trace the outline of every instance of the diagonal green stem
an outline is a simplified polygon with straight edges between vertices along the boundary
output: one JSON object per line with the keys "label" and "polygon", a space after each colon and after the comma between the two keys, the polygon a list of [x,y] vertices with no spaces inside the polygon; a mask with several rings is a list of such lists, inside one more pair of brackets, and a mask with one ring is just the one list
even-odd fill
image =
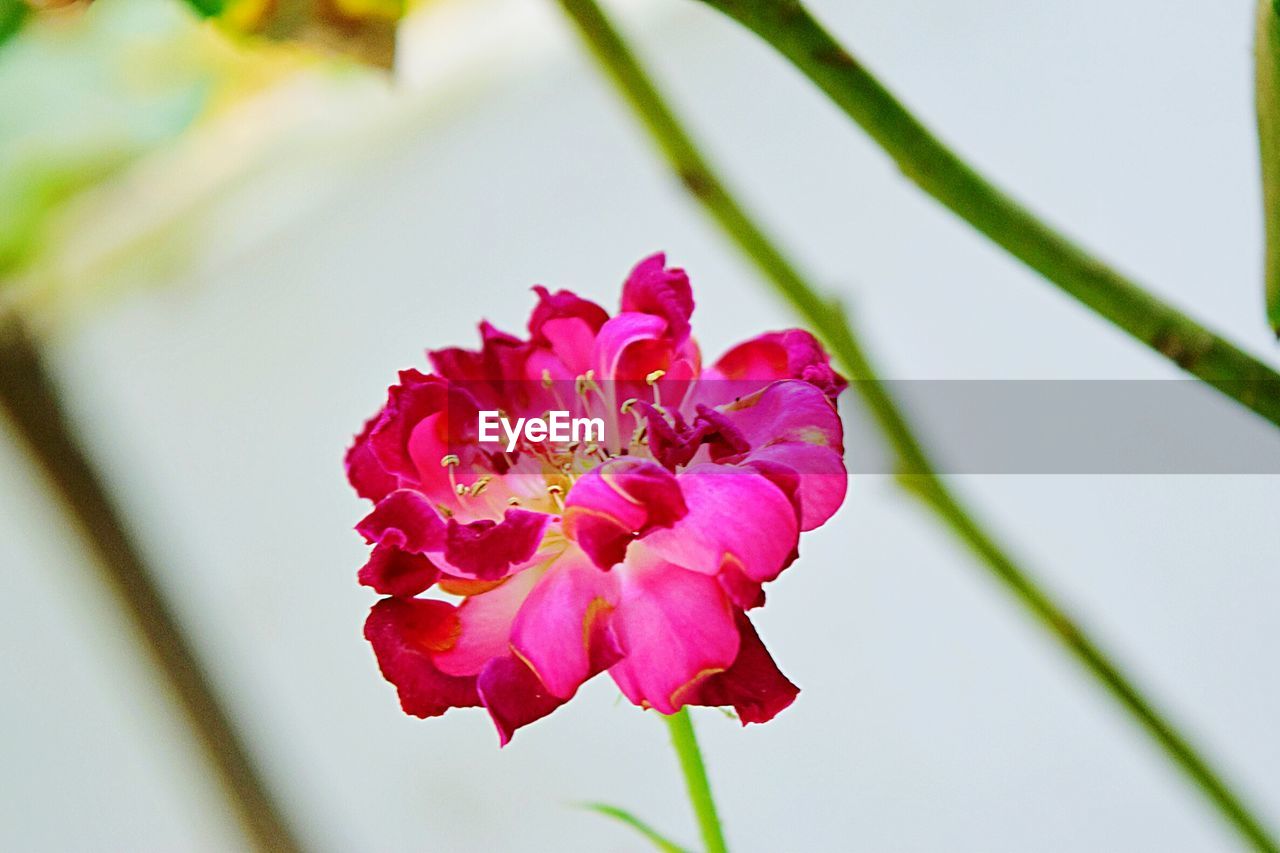
{"label": "diagonal green stem", "polygon": [[838,306],[823,300],[726,188],[668,106],[627,45],[594,0],[558,0],[582,33],[588,48],[648,130],[654,142],[690,192],[769,281],[819,332],[853,380],[853,384],[898,457],[904,485],[922,500],[1016,598],[1118,702],[1233,826],[1258,850],[1273,851],[1279,849],[1262,825],[1203,757],[1083,630],[1005,551],[959,501],[940,478],[891,395],[887,391]]}
{"label": "diagonal green stem", "polygon": [[705,853],[726,853],[727,849],[711,791],[706,771],[688,709],[683,707],[678,713],[664,717],[668,727],[672,744],[678,756],[686,783],[691,804],[695,812],[704,846]]}
{"label": "diagonal green stem", "polygon": [[69,522],[78,528],[107,588],[114,593],[124,613],[130,618],[160,675],[167,684],[254,849],[276,853],[290,853],[301,848],[228,711],[159,586],[153,569],[147,564],[107,488],[83,450],[35,340],[17,316],[0,316],[0,416],[7,414],[17,437],[22,440],[60,502]]}
{"label": "diagonal green stem", "polygon": [[895,161],[904,175],[983,234],[1078,301],[1163,356],[1275,424],[1280,425],[1280,374],[1102,262],[1043,222],[955,155],[809,14],[798,0],[701,0],[755,31],[813,81]]}

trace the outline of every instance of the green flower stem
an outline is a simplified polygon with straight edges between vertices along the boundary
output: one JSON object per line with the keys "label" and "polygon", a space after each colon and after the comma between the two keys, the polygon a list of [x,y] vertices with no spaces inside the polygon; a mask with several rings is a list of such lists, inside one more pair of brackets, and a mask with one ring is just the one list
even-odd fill
{"label": "green flower stem", "polygon": [[1255,92],[1258,129],[1266,243],[1264,262],[1265,293],[1268,319],[1274,331],[1280,336],[1280,0],[1258,0],[1256,12],[1255,57]]}
{"label": "green flower stem", "polygon": [[705,853],[726,853],[727,849],[705,768],[691,719],[687,708],[683,708],[676,713],[665,717],[672,744],[678,755],[691,803],[696,815],[704,847]]}
{"label": "green flower stem", "polygon": [[1277,851],[1277,845],[1219,775],[1070,616],[993,539],[935,473],[935,469],[859,343],[840,307],[821,298],[726,188],[663,99],[630,50],[594,0],[558,0],[582,34],[588,48],[652,136],[654,142],[690,192],[769,281],[821,335],[845,370],[898,457],[902,483],[925,503],[1015,597],[1120,704],[1234,827],[1258,850]]}
{"label": "green flower stem", "polygon": [[288,853],[301,849],[226,709],[219,700],[209,675],[197,658],[175,614],[156,583],[156,573],[146,564],[120,513],[77,438],[52,376],[47,372],[40,350],[18,316],[0,316],[0,412],[8,415],[16,436],[23,442],[59,500],[69,522],[77,528],[100,571],[102,583],[115,595],[170,689],[255,850]]}
{"label": "green flower stem", "polygon": [[1067,239],[1000,190],[949,150],[795,0],[701,0],[753,30],[814,82],[894,160],[904,175],[983,234],[1084,305],[1163,356],[1275,424],[1280,425],[1280,374],[1127,278]]}

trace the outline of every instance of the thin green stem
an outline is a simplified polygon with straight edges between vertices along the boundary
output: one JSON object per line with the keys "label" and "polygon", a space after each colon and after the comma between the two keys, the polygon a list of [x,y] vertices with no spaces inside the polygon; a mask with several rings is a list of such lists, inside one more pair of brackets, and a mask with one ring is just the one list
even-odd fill
{"label": "thin green stem", "polygon": [[701,0],[748,27],[785,56],[851,118],[896,162],[904,175],[983,234],[1078,301],[1163,356],[1275,424],[1280,425],[1280,373],[1138,285],[1044,223],[954,154],[809,14],[798,0]]}
{"label": "thin green stem", "polygon": [[902,483],[923,501],[1013,595],[1119,703],[1234,827],[1259,850],[1276,851],[1278,845],[1207,761],[1082,629],[994,539],[937,476],[935,469],[838,306],[822,298],[727,189],[669,107],[627,45],[594,0],[558,0],[583,35],[588,48],[652,136],[654,142],[682,182],[745,255],[826,341],[898,457]]}
{"label": "thin green stem", "polygon": [[698,822],[705,853],[726,853],[727,849],[702,757],[688,709],[684,707],[676,713],[664,717],[667,724],[672,744],[679,758],[690,800]]}
{"label": "thin green stem", "polygon": [[0,316],[0,413],[7,413],[17,436],[23,442],[59,500],[69,522],[79,530],[105,585],[114,595],[131,620],[160,675],[164,678],[254,849],[282,853],[301,849],[251,754],[183,630],[106,487],[76,437],[74,428],[37,344],[17,316]]}

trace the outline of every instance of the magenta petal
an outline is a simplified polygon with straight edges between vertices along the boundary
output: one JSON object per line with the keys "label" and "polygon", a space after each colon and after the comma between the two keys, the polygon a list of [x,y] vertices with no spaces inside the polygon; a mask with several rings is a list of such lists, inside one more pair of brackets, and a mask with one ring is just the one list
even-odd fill
{"label": "magenta petal", "polygon": [[359,496],[376,502],[398,486],[397,478],[385,470],[374,455],[369,445],[369,437],[382,416],[380,412],[366,422],[361,432],[354,440],[345,457],[346,469],[349,481]]}
{"label": "magenta petal", "polygon": [[[751,454],[743,466],[759,469],[774,482],[779,485],[784,478],[793,484],[793,500],[798,505],[801,531],[816,529],[827,521],[843,503],[848,487],[848,478],[842,455],[831,447],[796,443],[788,443],[769,446]],[[781,469],[791,472],[785,475]]]}
{"label": "magenta petal", "polygon": [[504,746],[510,741],[516,730],[549,714],[562,704],[562,700],[551,694],[534,673],[526,664],[513,656],[492,659],[482,671],[477,680],[479,694],[499,733],[500,744]]}
{"label": "magenta petal", "polygon": [[696,686],[687,700],[689,704],[723,707],[732,705],[743,724],[768,722],[781,711],[791,705],[800,690],[781,673],[746,615],[740,611],[735,614],[735,623],[741,636],[738,656],[727,670],[710,676]]}
{"label": "magenta petal", "polygon": [[694,308],[691,286],[687,275],[683,269],[665,267],[665,254],[657,253],[643,260],[634,268],[623,287],[621,306],[623,312],[641,312],[662,317],[666,322],[669,334],[674,343],[678,345],[688,337],[690,332],[690,318]]}
{"label": "magenta petal", "polygon": [[542,573],[539,569],[531,569],[512,576],[490,589],[470,595],[457,607],[458,635],[453,647],[436,656],[435,661],[441,671],[451,675],[477,675],[491,659],[508,655],[513,622]]}
{"label": "magenta petal", "polygon": [[610,568],[623,560],[628,546],[636,537],[651,530],[672,525],[687,512],[676,477],[656,463],[635,458],[623,457],[610,460],[579,478],[567,497],[563,520],[564,533],[584,550],[600,568]]}
{"label": "magenta petal", "polygon": [[751,448],[756,449],[770,445],[791,442],[825,446],[842,453],[843,430],[839,415],[831,401],[815,386],[796,380],[776,381],[756,394],[724,407],[719,411],[733,424]]}
{"label": "magenta petal", "polygon": [[408,597],[419,594],[436,582],[441,573],[427,557],[406,552],[387,541],[375,546],[369,560],[359,573],[359,580],[361,584],[371,587],[378,592],[385,595]]}
{"label": "magenta petal", "polygon": [[437,564],[451,574],[482,580],[495,580],[526,567],[534,559],[550,519],[546,514],[510,507],[501,522],[485,519],[463,524],[453,517],[445,521],[423,494],[410,490],[398,490],[385,497],[372,512],[356,526],[368,542],[391,545],[403,551],[432,557]]}
{"label": "magenta petal", "polygon": [[718,582],[712,577],[680,568],[648,557],[629,560],[620,571],[620,600],[611,620],[626,657],[608,670],[624,694],[636,705],[652,707],[664,714],[675,713],[685,702],[685,694],[706,676],[729,667],[738,654],[739,638],[730,603]]}
{"label": "magenta petal", "polygon": [[538,285],[533,288],[540,301],[531,314],[528,327],[532,340],[536,343],[546,345],[548,341],[544,324],[553,321],[567,319],[575,319],[581,321],[593,334],[599,330],[609,318],[608,312],[595,303],[580,297],[568,290],[560,290],[552,294],[545,287]]}
{"label": "magenta petal", "polygon": [[538,550],[550,519],[548,515],[512,507],[506,510],[502,521],[482,520],[463,525],[455,519],[449,519],[442,558],[455,573],[485,580],[497,579],[526,566]]}
{"label": "magenta petal", "polygon": [[593,362],[597,378],[604,380],[630,380],[643,381],[650,372],[657,369],[665,370],[670,366],[673,350],[671,342],[666,338],[667,322],[660,317],[644,313],[626,312],[612,317],[599,331],[594,344]]}
{"label": "magenta petal", "polygon": [[399,383],[388,390],[388,401],[378,422],[370,432],[368,444],[371,452],[386,471],[404,478],[417,479],[417,469],[409,454],[409,441],[416,426],[425,418],[445,409],[449,385],[439,377],[425,375],[416,370],[400,371]]}
{"label": "magenta petal", "polygon": [[356,530],[370,543],[384,543],[395,546],[404,551],[423,555],[443,548],[447,526],[436,510],[424,496],[413,490],[402,489],[392,492],[381,501],[370,514],[357,524]]}
{"label": "magenta petal", "polygon": [[596,568],[582,553],[570,552],[556,561],[538,583],[517,616],[511,632],[511,647],[538,675],[550,692],[565,700],[572,697],[581,683],[617,662],[622,657],[609,623],[616,599],[616,576]]}
{"label": "magenta petal", "polygon": [[449,647],[456,637],[457,623],[453,606],[443,601],[397,598],[386,598],[374,605],[365,624],[364,633],[373,648],[384,677],[396,686],[402,707],[406,713],[423,718],[437,716],[454,707],[473,707],[480,704],[475,679],[450,676],[440,672],[433,660],[434,654]]}
{"label": "magenta petal", "polygon": [[687,469],[677,477],[689,513],[672,527],[653,531],[643,538],[644,547],[677,566],[710,575],[719,573],[726,563],[734,565],[749,579],[756,582],[771,580],[791,561],[797,544],[799,531],[795,510],[787,496],[765,476],[750,468],[728,465],[704,464]]}
{"label": "magenta petal", "polygon": [[829,356],[818,341],[808,332],[796,328],[780,332],[766,333],[736,346],[723,355],[708,371],[710,377],[726,380],[765,382],[786,379],[800,379],[816,386],[827,396],[833,399],[847,386],[848,382],[831,368]]}

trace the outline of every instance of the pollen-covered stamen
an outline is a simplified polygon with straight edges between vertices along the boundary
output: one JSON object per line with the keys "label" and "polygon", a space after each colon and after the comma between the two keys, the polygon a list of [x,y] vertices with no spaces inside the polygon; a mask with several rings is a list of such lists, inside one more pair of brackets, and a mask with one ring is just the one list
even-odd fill
{"label": "pollen-covered stamen", "polygon": [[645,380],[646,384],[652,389],[653,397],[653,405],[660,408],[662,407],[660,389],[657,383],[666,374],[666,370],[658,369],[646,375]]}
{"label": "pollen-covered stamen", "polygon": [[548,369],[543,368],[541,372],[541,384],[544,389],[551,391],[560,409],[566,410],[569,408],[561,393],[560,384],[556,383]]}
{"label": "pollen-covered stamen", "polygon": [[557,484],[551,484],[547,486],[546,491],[553,501],[559,511],[563,512],[564,508],[564,504],[563,497],[564,491],[563,487]]}
{"label": "pollen-covered stamen", "polygon": [[450,485],[455,494],[460,497],[464,494],[464,487],[456,481],[455,469],[460,463],[460,457],[455,454],[447,454],[441,458],[440,464],[447,469]]}

